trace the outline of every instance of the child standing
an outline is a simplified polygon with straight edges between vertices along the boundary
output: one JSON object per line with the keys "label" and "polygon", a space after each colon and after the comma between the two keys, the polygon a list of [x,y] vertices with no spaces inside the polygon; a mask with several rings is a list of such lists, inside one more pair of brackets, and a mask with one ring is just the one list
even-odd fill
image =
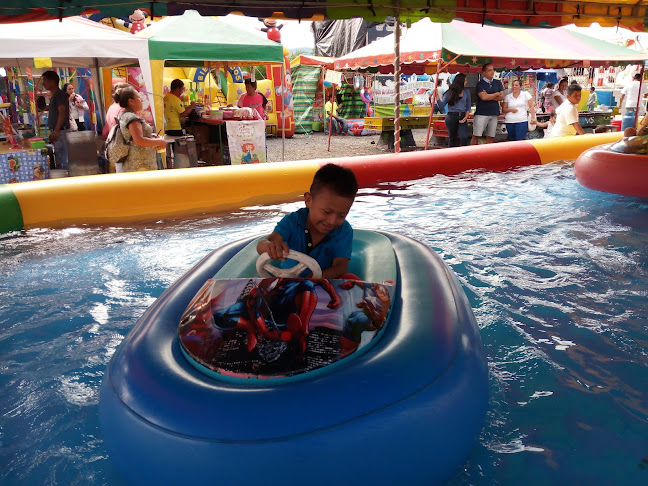
{"label": "child standing", "polygon": [[353,231],[346,218],[354,201],[359,185],[352,170],[328,163],[316,172],[309,192],[304,193],[304,198],[306,207],[285,216],[276,226],[273,232],[257,244],[258,254],[268,253],[272,260],[281,260],[284,268],[293,266],[295,262],[287,262],[285,257],[291,249],[304,253],[315,259],[322,269],[322,278],[327,279],[337,278],[346,273],[351,254]]}
{"label": "child standing", "polygon": [[597,95],[595,91],[595,87],[593,85],[590,89],[590,93],[588,98],[587,105],[589,111],[594,111],[595,108],[598,103],[598,100]]}
{"label": "child standing", "polygon": [[570,84],[566,91],[566,99],[556,110],[556,122],[551,131],[550,137],[556,137],[571,136],[577,134],[584,135],[585,133],[580,125],[577,106],[581,99],[582,94],[580,85],[574,84]]}

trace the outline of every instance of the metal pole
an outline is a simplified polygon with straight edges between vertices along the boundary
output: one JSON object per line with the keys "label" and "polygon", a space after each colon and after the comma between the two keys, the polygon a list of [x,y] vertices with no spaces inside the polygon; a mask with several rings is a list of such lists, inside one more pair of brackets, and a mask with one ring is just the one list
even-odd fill
{"label": "metal pole", "polygon": [[439,75],[441,60],[439,59],[437,63],[436,73],[434,82],[433,93],[431,100],[430,107],[431,109],[428,124],[425,147],[424,150],[427,150],[429,146],[429,141],[435,108],[434,107],[436,100],[437,90]]}
{"label": "metal pole", "polygon": [[[332,124],[334,108],[336,101],[335,88],[335,84],[332,84],[332,96],[330,101],[331,103],[331,112],[329,118],[329,128],[328,133],[329,131],[328,142],[328,147],[327,151],[330,152],[330,148],[332,131]],[[324,110],[326,116],[326,107]]]}
{"label": "metal pole", "polygon": [[[282,122],[282,161],[285,161],[285,133],[286,129],[285,124],[285,118],[284,116],[285,108],[283,104],[283,98],[282,100],[281,120]],[[285,61],[285,57],[282,61],[282,67],[281,71],[282,75],[281,86],[282,86],[281,95],[283,97],[285,89],[285,65],[286,59]]]}
{"label": "metal pole", "polygon": [[[400,20],[400,10],[397,10],[395,17],[395,46],[394,69],[395,97],[395,109],[394,134],[395,152],[400,154],[400,133],[401,129],[400,124],[400,80],[401,76],[400,57],[400,37],[401,33]],[[397,3],[397,9],[398,7],[398,1]]]}
{"label": "metal pole", "polygon": [[642,63],[640,71],[640,75],[638,91],[638,95],[637,103],[635,109],[634,128],[638,127],[637,126],[638,120],[639,107],[642,100],[641,91],[643,79],[644,70],[644,66]]}

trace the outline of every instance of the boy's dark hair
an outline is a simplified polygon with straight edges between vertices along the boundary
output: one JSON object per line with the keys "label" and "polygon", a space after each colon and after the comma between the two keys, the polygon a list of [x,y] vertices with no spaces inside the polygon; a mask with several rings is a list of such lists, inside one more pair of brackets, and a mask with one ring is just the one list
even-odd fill
{"label": "boy's dark hair", "polygon": [[358,185],[357,180],[352,170],[330,163],[320,168],[315,175],[310,190],[311,195],[315,196],[326,187],[339,196],[346,197],[354,199],[358,190]]}
{"label": "boy's dark hair", "polygon": [[574,93],[574,92],[578,92],[582,90],[581,86],[577,84],[570,84],[567,89],[567,95],[570,95]]}
{"label": "boy's dark hair", "polygon": [[247,85],[253,85],[251,86],[255,89],[257,88],[257,84],[256,80],[254,81],[253,82],[250,78],[246,78],[244,81],[244,84]]}
{"label": "boy's dark hair", "polygon": [[633,78],[635,80],[639,80],[641,79],[641,75],[640,73],[636,73]]}
{"label": "boy's dark hair", "polygon": [[184,85],[183,81],[179,79],[175,79],[171,81],[170,90],[173,91],[174,91],[179,88],[182,88]]}
{"label": "boy's dark hair", "polygon": [[47,71],[42,74],[43,78],[54,81],[58,84],[59,84],[60,80],[60,78],[58,74],[54,71]]}
{"label": "boy's dark hair", "polygon": [[595,87],[593,86],[591,87],[590,88],[591,91],[595,91]]}

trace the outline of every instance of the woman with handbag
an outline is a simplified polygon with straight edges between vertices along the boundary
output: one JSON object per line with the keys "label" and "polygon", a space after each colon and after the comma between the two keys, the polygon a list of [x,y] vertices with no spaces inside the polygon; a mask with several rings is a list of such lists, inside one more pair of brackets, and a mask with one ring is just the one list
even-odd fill
{"label": "woman with handbag", "polygon": [[444,93],[443,98],[438,102],[439,110],[448,105],[448,112],[445,117],[445,122],[449,135],[449,147],[466,146],[470,143],[468,132],[467,120],[471,110],[471,98],[469,90],[465,87],[466,83],[466,76],[462,73],[458,73],[455,77],[448,90]]}
{"label": "woman with handbag", "polygon": [[505,121],[508,134],[508,141],[526,140],[529,123],[535,124],[536,120],[535,109],[532,97],[529,93],[521,89],[521,81],[517,79],[512,81],[512,92],[506,95],[502,103],[502,111],[505,115]]}
{"label": "woman with handbag", "polygon": [[154,136],[153,129],[137,112],[141,110],[143,105],[138,93],[133,87],[129,86],[117,90],[120,106],[125,110],[120,114],[118,119],[121,133],[126,143],[130,145],[128,156],[123,164],[123,172],[150,170],[157,170],[156,154],[157,149],[166,149],[166,139]]}

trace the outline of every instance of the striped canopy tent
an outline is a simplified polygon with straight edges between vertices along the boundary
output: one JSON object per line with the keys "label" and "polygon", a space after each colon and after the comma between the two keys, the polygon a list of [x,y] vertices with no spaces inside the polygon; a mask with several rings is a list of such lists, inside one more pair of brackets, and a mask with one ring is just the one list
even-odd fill
{"label": "striped canopy tent", "polygon": [[[403,74],[436,72],[437,62],[450,63],[448,69],[454,72],[479,72],[484,63],[493,63],[496,69],[515,70],[520,69],[559,68],[578,66],[592,67],[636,64],[648,58],[647,54],[610,43],[561,27],[552,29],[500,27],[454,21],[444,24],[433,23],[428,19],[423,19],[403,31],[400,42],[400,61]],[[394,33],[333,61],[331,67],[337,71],[364,70],[394,73]]]}
{"label": "striped canopy tent", "polygon": [[295,121],[295,133],[309,133],[313,131],[313,123],[323,121],[323,107],[324,99],[322,82],[324,67],[334,60],[329,57],[299,55],[290,62],[291,69],[293,98],[293,106]]}
{"label": "striped canopy tent", "polygon": [[275,3],[264,0],[238,0],[234,2],[219,0],[157,0],[153,2],[142,2],[138,0],[77,0],[73,1],[33,0],[3,0],[0,5],[0,22],[12,22],[42,20],[92,13],[99,11],[108,16],[126,16],[135,9],[149,7],[149,13],[155,16],[178,15],[189,9],[198,10],[202,15],[221,16],[237,12],[248,16],[319,20],[361,17],[367,20],[382,21],[388,16],[397,16],[403,21],[415,21],[427,16],[436,22],[448,22],[455,19],[481,24],[540,26],[559,26],[572,24],[588,26],[595,21],[604,26],[621,26],[637,31],[646,31],[646,15],[647,0],[554,0],[539,2],[524,0],[385,0],[378,2],[374,0],[359,0],[352,2],[340,0],[281,0]]}

